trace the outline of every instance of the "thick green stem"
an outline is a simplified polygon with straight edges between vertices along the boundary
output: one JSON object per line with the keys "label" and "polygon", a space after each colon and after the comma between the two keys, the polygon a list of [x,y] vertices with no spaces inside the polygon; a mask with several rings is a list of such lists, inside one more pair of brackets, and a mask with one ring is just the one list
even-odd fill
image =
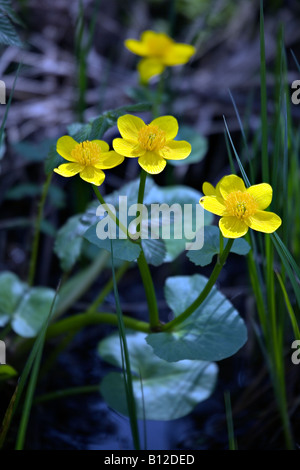
{"label": "thick green stem", "polygon": [[[158,308],[157,303],[156,295],[150,270],[145,257],[143,250],[141,245],[141,252],[137,262],[140,272],[146,295],[149,313],[150,324],[152,329],[155,330],[160,325]],[[142,169],[140,176],[140,182],[138,194],[138,204],[143,204],[144,197],[147,172]]]}
{"label": "thick green stem", "polygon": [[[73,315],[67,318],[61,320],[49,326],[46,337],[49,339],[57,336],[64,333],[67,333],[71,330],[79,330],[84,327],[91,325],[101,324],[103,323],[118,326],[118,319],[116,314],[112,313],[103,312],[99,313],[95,312],[91,312],[89,313],[84,313]],[[148,323],[141,321],[135,319],[124,315],[123,319],[124,321],[125,327],[137,331],[141,331],[146,333],[150,333],[150,326]]]}
{"label": "thick green stem", "polygon": [[92,185],[94,192],[96,196],[99,201],[104,207],[108,214],[114,222],[119,228],[128,238],[129,239],[131,239],[130,235],[126,227],[122,224],[118,218],[110,209],[103,198],[97,186],[93,185]]}
{"label": "thick green stem", "polygon": [[138,259],[138,265],[140,272],[145,291],[148,306],[150,323],[152,330],[154,330],[159,327],[160,323],[156,295],[151,274],[150,270],[145,257],[143,250],[142,250]]}
{"label": "thick green stem", "polygon": [[140,175],[140,181],[138,195],[138,204],[143,204],[145,189],[147,174],[147,172],[143,169],[142,168]]}
{"label": "thick green stem", "polygon": [[189,317],[203,302],[207,297],[211,290],[215,284],[222,269],[224,265],[233,243],[235,239],[230,239],[227,244],[223,252],[218,259],[218,260],[204,289],[197,298],[185,311],[168,323],[162,326],[162,331],[168,331],[172,329],[176,326],[181,323]]}
{"label": "thick green stem", "polygon": [[31,256],[29,268],[28,283],[30,286],[33,284],[35,275],[38,252],[40,235],[40,230],[43,214],[44,207],[46,199],[50,185],[52,177],[52,172],[47,177],[47,178],[44,184],[41,197],[38,208],[38,213],[35,224],[34,229],[34,235]]}

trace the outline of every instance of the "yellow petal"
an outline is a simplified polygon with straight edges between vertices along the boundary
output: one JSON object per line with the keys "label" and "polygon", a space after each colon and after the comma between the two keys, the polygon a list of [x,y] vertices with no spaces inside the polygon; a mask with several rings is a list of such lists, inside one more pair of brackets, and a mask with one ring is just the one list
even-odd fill
{"label": "yellow petal", "polygon": [[138,134],[140,129],[145,126],[145,125],[144,121],[140,118],[132,115],[127,114],[118,118],[117,124],[119,131],[121,135],[124,139],[133,143],[138,143]]}
{"label": "yellow petal", "polygon": [[184,141],[178,141],[172,140],[174,141],[167,142],[166,146],[160,151],[160,153],[165,159],[174,160],[181,160],[186,158],[190,155],[191,151],[191,146],[188,142]]}
{"label": "yellow petal", "polygon": [[205,196],[201,198],[199,202],[202,207],[206,210],[213,213],[214,214],[221,216],[225,213],[226,209],[223,199],[219,198],[215,196]]}
{"label": "yellow petal", "polygon": [[102,184],[105,178],[105,175],[103,171],[99,169],[95,169],[94,167],[88,166],[87,165],[80,173],[80,177],[85,181],[94,185],[99,186]]}
{"label": "yellow petal", "polygon": [[245,220],[246,223],[251,229],[265,233],[272,233],[278,229],[282,222],[280,217],[274,213],[265,211],[259,210],[252,216]]}
{"label": "yellow petal", "polygon": [[270,204],[272,200],[272,188],[269,184],[265,183],[261,183],[261,184],[254,185],[248,188],[247,191],[249,193],[253,196],[258,205],[258,209],[262,210],[266,209]]}
{"label": "yellow petal", "polygon": [[193,55],[195,54],[196,50],[194,46],[186,44],[178,43],[174,43],[167,52],[164,58],[164,64],[168,66],[172,66],[184,64],[188,62],[192,56]]}
{"label": "yellow petal", "polygon": [[78,163],[74,162],[76,163],[68,163],[60,165],[59,167],[54,169],[53,171],[62,176],[67,177],[71,177],[77,174],[84,169],[84,165],[82,165]]}
{"label": "yellow petal", "polygon": [[219,188],[221,195],[225,198],[232,192],[238,191],[242,191],[242,192],[246,191],[246,188],[242,178],[239,177],[235,175],[228,175],[223,177],[219,183]]}
{"label": "yellow petal", "polygon": [[166,165],[166,161],[161,156],[154,152],[146,152],[143,156],[139,157],[138,162],[140,165],[147,173],[152,174],[157,174],[163,171]]}
{"label": "yellow petal", "polygon": [[220,181],[219,181],[216,186],[215,191],[216,189],[216,196],[222,198],[222,195],[220,191]]}
{"label": "yellow petal", "polygon": [[170,38],[167,34],[163,33],[159,33],[152,31],[145,31],[141,36],[142,41],[147,47],[147,56],[152,57],[161,58],[165,56],[170,49],[174,43],[173,39]]}
{"label": "yellow petal", "polygon": [[149,80],[154,76],[159,75],[164,71],[165,67],[161,60],[157,58],[145,58],[147,59],[143,59],[139,62],[137,67],[140,77],[142,83],[148,83]]}
{"label": "yellow petal", "polygon": [[154,31],[150,30],[145,30],[147,31],[143,31],[141,35],[141,41],[144,42],[149,42],[153,40],[157,39],[157,37],[165,33],[158,33]]}
{"label": "yellow petal", "polygon": [[100,148],[101,152],[108,152],[109,150],[109,146],[105,141],[99,140],[94,140],[90,142],[97,144]]}
{"label": "yellow petal", "polygon": [[99,158],[99,161],[94,166],[94,168],[99,169],[108,169],[116,167],[124,161],[124,156],[123,156],[118,153],[114,151],[109,151],[109,152],[101,154]]}
{"label": "yellow petal", "polygon": [[140,56],[144,56],[148,54],[148,48],[146,43],[144,42],[133,39],[126,39],[124,43],[126,48],[133,53]]}
{"label": "yellow petal", "polygon": [[243,236],[247,233],[248,229],[248,227],[244,221],[232,216],[225,216],[220,219],[219,223],[219,227],[221,231],[223,236],[226,238],[238,238]]}
{"label": "yellow petal", "polygon": [[66,135],[58,139],[56,147],[57,152],[65,159],[72,162],[76,162],[77,160],[73,157],[71,157],[71,153],[75,146],[79,145],[78,144],[72,137]]}
{"label": "yellow petal", "polygon": [[208,182],[204,182],[202,187],[202,191],[205,196],[216,196],[216,190],[214,186]]}
{"label": "yellow petal", "polygon": [[172,116],[162,116],[160,117],[155,119],[149,124],[152,125],[158,126],[159,129],[165,132],[167,141],[172,140],[175,138],[178,132],[178,122],[176,118]]}
{"label": "yellow petal", "polygon": [[117,138],[113,140],[113,147],[116,152],[127,157],[131,157],[133,158],[138,156],[142,156],[145,152],[145,150],[140,147],[139,144],[130,142],[120,138]]}

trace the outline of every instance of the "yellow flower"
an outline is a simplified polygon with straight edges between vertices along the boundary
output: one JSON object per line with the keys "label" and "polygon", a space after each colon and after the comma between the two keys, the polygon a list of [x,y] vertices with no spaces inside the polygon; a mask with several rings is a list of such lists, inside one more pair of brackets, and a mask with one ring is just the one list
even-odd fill
{"label": "yellow flower", "polygon": [[173,66],[187,63],[191,57],[196,51],[195,47],[187,44],[177,43],[167,35],[164,33],[157,33],[153,31],[144,31],[141,36],[141,40],[129,39],[125,40],[125,46],[132,52],[137,55],[144,57],[138,64],[138,69],[142,82],[148,82],[150,78],[163,72],[166,66]]}
{"label": "yellow flower", "polygon": [[113,151],[109,151],[109,145],[105,142],[101,140],[85,141],[81,143],[76,142],[71,136],[64,136],[58,139],[56,150],[68,163],[60,165],[59,167],[54,169],[55,172],[64,177],[70,177],[79,173],[80,177],[87,182],[99,186],[103,183],[105,176],[104,172],[101,170],[113,168],[123,162],[124,157]]}
{"label": "yellow flower", "polygon": [[222,217],[219,222],[219,227],[224,237],[229,238],[238,238],[244,236],[250,228],[254,230],[266,233],[272,233],[278,229],[282,222],[279,216],[274,213],[265,211],[272,201],[272,188],[269,184],[263,183],[246,188],[242,179],[235,175],[229,175],[222,178],[215,188],[209,183],[204,183],[202,192],[206,195],[200,199],[199,203],[206,210]]}
{"label": "yellow flower", "polygon": [[163,116],[155,119],[147,126],[141,118],[131,115],[124,115],[118,119],[117,125],[122,138],[116,138],[113,142],[113,147],[116,152],[120,153],[126,157],[138,157],[138,162],[145,171],[151,174],[157,174],[163,171],[166,165],[166,160],[179,160],[184,159],[191,153],[191,145],[185,141],[177,141],[173,140],[176,136],[178,132],[178,122],[173,116]]}

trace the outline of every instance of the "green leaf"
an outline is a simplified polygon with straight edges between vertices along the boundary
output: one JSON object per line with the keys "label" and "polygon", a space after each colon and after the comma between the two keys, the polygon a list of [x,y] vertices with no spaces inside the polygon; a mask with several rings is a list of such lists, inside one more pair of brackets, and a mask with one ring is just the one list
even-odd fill
{"label": "green leaf", "polygon": [[56,149],[56,145],[52,145],[49,149],[48,155],[47,156],[45,160],[45,173],[48,175],[50,173],[61,164],[65,163],[66,161],[57,153]]}
{"label": "green leaf", "polygon": [[85,231],[87,227],[81,223],[82,213],[69,218],[67,222],[59,230],[56,238],[54,247],[54,251],[60,260],[61,267],[63,271],[69,271],[74,265],[80,256],[82,247],[83,240],[82,236]]}
{"label": "green leaf", "polygon": [[15,28],[8,17],[9,16],[4,16],[0,15],[0,43],[2,44],[20,47],[23,47],[23,44],[20,39],[15,29]]}
{"label": "green leaf", "polygon": [[[116,239],[112,240],[113,244],[113,252],[115,257],[122,260],[127,261],[132,261],[136,260],[139,256],[141,249],[139,244],[135,243],[128,239]],[[108,238],[103,240],[99,239],[96,232],[96,228],[97,224],[90,227],[84,234],[84,238],[93,244],[100,248],[111,252],[111,240]]]}
{"label": "green leaf", "polygon": [[180,126],[178,134],[175,140],[184,140],[190,143],[192,147],[191,153],[186,159],[180,160],[170,160],[168,161],[171,165],[176,166],[188,165],[193,163],[197,163],[201,161],[204,157],[207,151],[208,146],[206,138],[202,136],[196,131],[192,128],[188,126]]}
{"label": "green leaf", "polygon": [[33,287],[23,296],[14,313],[11,324],[14,331],[21,336],[28,338],[35,337],[48,317],[55,294],[55,290],[45,287]]}
{"label": "green leaf", "polygon": [[8,271],[0,273],[0,327],[5,326],[10,320],[12,316],[14,311],[24,294],[27,288],[26,284],[20,281],[18,277],[13,273]]}
{"label": "green leaf", "polygon": [[16,200],[22,199],[28,197],[34,197],[38,196],[41,192],[41,188],[39,185],[32,183],[23,183],[25,184],[20,184],[8,190],[5,196],[7,199]]}
{"label": "green leaf", "polygon": [[45,158],[49,151],[49,147],[55,145],[57,142],[52,139],[46,139],[41,142],[35,143],[28,141],[19,142],[13,145],[13,149],[27,161],[30,162],[40,162],[45,160]]}
{"label": "green leaf", "polygon": [[120,116],[129,112],[137,112],[146,111],[151,109],[151,103],[147,102],[145,103],[141,103],[134,105],[123,106],[119,108],[113,110],[107,111],[100,115],[92,119],[87,123],[84,124],[80,123],[74,123],[68,126],[68,132],[77,142],[81,142],[87,140],[101,139],[106,131],[117,124],[117,120]]}
{"label": "green leaf", "polygon": [[[160,358],[171,362],[186,359],[193,359],[211,361],[217,361],[232,356],[244,345],[247,339],[247,331],[243,320],[230,302],[214,287],[204,302],[189,318],[179,325],[171,332],[165,332],[148,335],[146,340]],[[165,285],[165,295],[167,303],[176,317],[195,301],[207,283],[207,278],[197,274],[192,276],[179,276],[168,278]]]}
{"label": "green leaf", "polygon": [[[187,252],[187,256],[195,265],[200,266],[205,266],[211,263],[214,255],[219,254],[220,248],[220,231],[218,227],[214,226],[207,226],[204,230],[204,243],[203,247],[199,250],[191,250]],[[240,255],[247,255],[251,248],[249,244],[242,238],[235,240],[232,247],[230,251],[233,253]],[[224,238],[224,249],[227,244],[228,240]]]}
{"label": "green leaf", "polygon": [[[96,227],[100,219],[96,214],[96,210],[99,205],[99,201],[93,201],[85,212],[74,217],[72,222],[68,222],[59,230],[57,240],[55,244],[55,252],[62,261],[64,270],[70,269],[79,257],[83,250],[82,237],[96,246],[110,251],[110,245],[109,240],[99,240],[96,235]],[[202,195],[197,191],[191,188],[183,186],[174,186],[167,188],[159,188],[149,176],[146,181],[144,202],[148,209],[150,224],[151,204],[156,203],[160,204],[165,203],[171,205],[174,203],[179,204],[183,208],[184,204],[191,204],[193,209],[193,218],[184,229],[193,230],[202,228],[202,221],[196,226],[196,207],[200,207],[198,202]],[[186,249],[186,244],[192,241],[184,237],[178,240],[174,238],[174,222],[171,217],[171,228],[170,239],[164,240],[157,243],[157,240],[152,240],[156,245],[158,249],[156,259],[153,258],[154,251],[154,243],[148,242],[144,243],[148,262],[161,263],[160,258],[163,250],[162,241],[165,246],[166,252],[163,262],[170,262]],[[139,180],[134,180],[124,186],[120,189],[104,197],[106,204],[112,204],[116,209],[118,215],[120,196],[127,196],[127,209],[133,204],[137,203],[137,197],[139,185]],[[123,240],[115,240],[115,262],[118,259],[131,261],[135,259],[139,252],[137,245],[128,240],[125,246]],[[205,210],[204,219],[204,223],[209,224],[212,220],[212,215]],[[118,253],[122,254],[122,248],[126,246],[125,257],[119,258]],[[180,216],[180,223],[183,224],[183,217]],[[133,217],[128,217],[128,226],[130,221]],[[74,244],[74,250],[72,251],[72,244]]]}
{"label": "green leaf", "polygon": [[143,239],[142,242],[142,246],[145,257],[148,263],[154,266],[160,266],[164,261],[166,254],[166,250],[165,245],[163,240],[159,239],[153,239],[147,238],[149,239]]}
{"label": "green leaf", "polygon": [[21,20],[15,12],[11,5],[11,0],[0,0],[0,14],[3,14],[8,16],[12,21],[21,25],[23,25],[23,23]]}
{"label": "green leaf", "polygon": [[78,142],[82,142],[86,140],[89,140],[92,127],[92,124],[90,123],[83,124],[79,123],[74,123],[68,126],[68,131],[71,136]]}
{"label": "green leaf", "polygon": [[18,374],[16,370],[12,367],[10,365],[4,364],[2,365],[0,365],[0,382],[9,380],[10,379]]}
{"label": "green leaf", "polygon": [[[127,340],[133,377],[133,385],[138,417],[143,420],[145,411],[146,419],[163,421],[177,419],[190,413],[197,404],[210,396],[214,388],[217,375],[217,366],[212,363],[186,360],[171,364],[157,357],[145,341],[145,333],[127,334]],[[100,388],[102,394],[108,405],[123,414],[128,415],[123,377],[122,373],[110,372],[102,381]],[[118,335],[113,335],[100,342],[99,349],[100,356],[105,360],[118,367],[122,368],[120,345]]]}
{"label": "green leaf", "polygon": [[[164,241],[167,253],[165,258],[165,262],[170,262],[177,258],[186,249],[186,245],[191,243],[193,240],[184,235],[189,233],[197,232],[205,225],[210,224],[213,218],[211,214],[204,210],[204,219],[200,216],[197,221],[196,214],[197,209],[199,214],[203,213],[199,205],[199,200],[202,196],[202,194],[194,189],[186,186],[179,185],[162,188],[154,184],[153,188],[145,198],[145,203],[150,204],[157,203],[161,204],[165,203],[170,207],[174,204],[179,205],[181,209],[178,213],[178,215],[171,219],[170,232],[170,238],[168,239],[161,237]],[[192,209],[192,217],[184,219],[184,216],[186,209],[185,205],[189,205]],[[180,225],[181,226],[182,232],[182,238],[176,238],[175,226],[177,231]]]}

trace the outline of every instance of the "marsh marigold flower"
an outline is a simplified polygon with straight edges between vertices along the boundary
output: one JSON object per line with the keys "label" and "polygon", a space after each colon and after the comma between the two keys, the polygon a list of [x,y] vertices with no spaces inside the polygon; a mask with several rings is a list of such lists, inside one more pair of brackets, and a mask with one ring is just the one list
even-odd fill
{"label": "marsh marigold flower", "polygon": [[115,151],[129,158],[138,158],[138,162],[143,169],[148,173],[155,174],[162,172],[166,165],[166,160],[178,160],[185,159],[191,153],[191,145],[185,141],[175,141],[174,139],[178,132],[178,122],[173,116],[163,116],[155,119],[147,126],[141,118],[131,115],[124,115],[118,119],[117,125],[122,138],[116,138],[113,142],[113,147]]}
{"label": "marsh marigold flower", "polygon": [[157,33],[153,31],[146,31],[142,33],[140,40],[128,39],[125,42],[125,47],[135,54],[144,57],[138,64],[138,69],[142,82],[148,82],[150,78],[163,72],[167,66],[174,66],[187,63],[191,57],[196,51],[195,47],[191,45],[181,43],[177,43],[166,34],[164,33]]}
{"label": "marsh marigold flower", "polygon": [[229,238],[238,238],[244,236],[250,228],[254,230],[266,233],[272,233],[278,229],[282,222],[279,216],[274,213],[265,211],[272,201],[272,188],[269,184],[263,183],[252,186],[246,189],[245,185],[242,179],[235,175],[229,175],[222,178],[215,188],[208,182],[203,184],[203,193],[206,195],[200,199],[200,205],[208,211],[220,216],[219,227],[224,237]]}
{"label": "marsh marigold flower", "polygon": [[71,177],[79,173],[79,176],[86,182],[99,186],[103,183],[105,176],[104,172],[102,170],[113,168],[123,162],[124,157],[113,151],[109,151],[109,145],[105,142],[101,140],[85,141],[81,143],[76,142],[71,136],[64,136],[57,140],[56,150],[63,158],[69,162],[61,165],[53,171],[64,177]]}

